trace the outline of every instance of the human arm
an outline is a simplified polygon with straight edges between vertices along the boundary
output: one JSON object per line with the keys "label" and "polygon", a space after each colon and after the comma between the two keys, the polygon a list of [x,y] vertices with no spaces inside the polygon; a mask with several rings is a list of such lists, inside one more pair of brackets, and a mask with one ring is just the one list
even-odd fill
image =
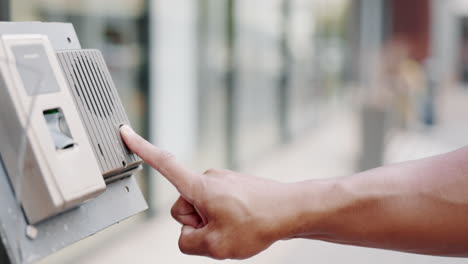
{"label": "human arm", "polygon": [[[305,193],[307,199],[296,197],[298,206],[297,213],[298,229],[289,232],[295,237],[312,238],[331,242],[423,254],[446,256],[468,256],[468,147],[457,151],[429,158],[379,168],[347,177],[333,179],[321,182],[313,181],[294,185],[298,188],[297,194]],[[315,193],[306,194],[308,189],[316,189]],[[299,200],[308,201],[301,204]]]}
{"label": "human arm", "polygon": [[219,259],[232,258],[241,259],[250,257],[265,249],[278,240],[294,238],[308,238],[346,244],[395,250],[424,254],[451,256],[468,256],[468,161],[468,148],[436,157],[395,165],[337,179],[284,184],[230,171],[213,169],[201,174],[193,172],[181,165],[169,154],[150,144],[130,130],[123,129],[122,135],[129,147],[170,181],[182,195],[172,209],[172,216],[183,225],[178,245],[184,253],[208,256]]}

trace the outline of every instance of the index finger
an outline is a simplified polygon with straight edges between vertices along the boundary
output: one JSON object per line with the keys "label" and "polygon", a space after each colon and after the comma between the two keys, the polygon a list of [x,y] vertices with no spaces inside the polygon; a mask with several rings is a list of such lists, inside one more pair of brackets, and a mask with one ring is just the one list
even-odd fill
{"label": "index finger", "polygon": [[127,145],[127,147],[141,158],[148,164],[159,172],[174,185],[181,194],[187,198],[191,199],[192,191],[194,185],[199,183],[200,179],[200,175],[194,172],[177,162],[173,156],[168,152],[164,151],[150,143],[136,133],[128,126],[124,125],[120,130],[122,137]]}

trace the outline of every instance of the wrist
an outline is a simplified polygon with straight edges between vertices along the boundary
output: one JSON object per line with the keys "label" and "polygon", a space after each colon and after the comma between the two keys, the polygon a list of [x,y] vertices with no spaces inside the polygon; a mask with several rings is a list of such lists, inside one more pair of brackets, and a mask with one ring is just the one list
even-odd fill
{"label": "wrist", "polygon": [[281,223],[281,239],[306,238],[322,237],[326,232],[326,227],[329,219],[333,219],[333,215],[337,210],[339,206],[341,197],[339,189],[338,182],[333,180],[313,180],[288,184],[286,187],[288,189],[284,202],[290,206],[284,214]]}

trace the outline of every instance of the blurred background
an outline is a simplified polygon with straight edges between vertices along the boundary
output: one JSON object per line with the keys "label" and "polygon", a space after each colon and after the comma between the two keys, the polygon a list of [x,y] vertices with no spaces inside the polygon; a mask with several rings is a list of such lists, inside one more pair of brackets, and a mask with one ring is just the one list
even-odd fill
{"label": "blurred background", "polygon": [[[424,157],[453,150],[465,146],[468,137],[468,0],[128,0],[13,0],[1,11],[13,21],[72,22],[84,48],[97,48],[103,51],[134,128],[154,143],[170,151],[192,168],[201,172],[212,167],[229,168],[281,181],[292,181],[343,176],[382,165]],[[178,196],[175,189],[151,170],[147,169],[137,177],[151,207],[148,212],[128,220],[45,259],[42,263],[217,263],[210,259],[185,256],[178,251],[177,242],[180,226],[170,219],[169,208]],[[268,250],[244,263],[468,263],[468,260],[430,257],[334,245],[321,242],[296,240],[278,243]]]}

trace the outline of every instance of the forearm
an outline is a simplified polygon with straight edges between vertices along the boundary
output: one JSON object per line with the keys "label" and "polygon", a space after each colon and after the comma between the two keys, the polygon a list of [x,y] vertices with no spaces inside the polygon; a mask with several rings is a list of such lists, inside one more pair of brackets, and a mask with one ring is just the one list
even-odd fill
{"label": "forearm", "polygon": [[286,234],[290,237],[310,238],[346,244],[388,249],[425,254],[455,256],[468,256],[468,149],[463,149],[458,151],[424,160],[414,161],[373,170],[348,177],[325,181],[314,181],[292,184],[291,196],[294,206],[288,226]]}

